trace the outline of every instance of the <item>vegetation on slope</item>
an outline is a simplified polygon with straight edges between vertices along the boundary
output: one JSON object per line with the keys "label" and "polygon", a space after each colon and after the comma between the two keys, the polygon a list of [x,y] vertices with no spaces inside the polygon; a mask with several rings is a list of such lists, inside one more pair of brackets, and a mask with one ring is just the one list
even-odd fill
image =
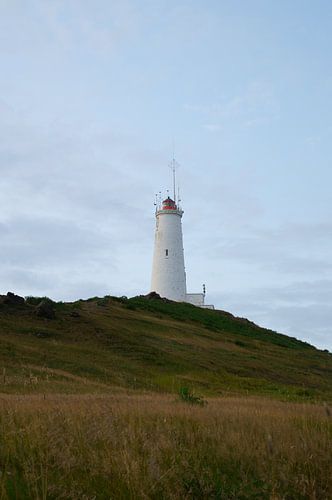
{"label": "vegetation on slope", "polygon": [[330,400],[332,396],[332,356],[296,339],[261,328],[245,319],[236,318],[226,312],[205,310],[186,304],[162,300],[151,297],[122,298],[106,297],[68,303],[56,303],[38,298],[28,298],[24,303],[10,304],[0,302],[0,365],[3,370],[0,391],[9,393],[30,392],[105,392],[123,388],[177,393],[181,387],[188,387],[203,395],[261,394],[292,400]]}
{"label": "vegetation on slope", "polygon": [[252,323],[221,311],[210,311],[149,297],[123,298],[107,297],[69,303],[56,303],[44,298],[29,298],[25,301],[14,296],[0,297],[0,393],[0,497],[4,499],[135,499],[272,499],[298,498],[311,500],[332,497],[331,450],[330,444],[332,433],[331,408],[319,400],[331,401],[332,356],[300,341],[263,329]]}
{"label": "vegetation on slope", "polygon": [[54,395],[7,396],[2,398],[0,417],[1,440],[0,457],[1,468],[0,483],[1,498],[6,499],[156,499],[261,499],[332,499],[332,451],[330,444],[332,421],[322,406],[288,403],[258,398],[221,398],[210,400],[207,407],[193,407],[177,401],[170,395],[145,394],[132,396]]}

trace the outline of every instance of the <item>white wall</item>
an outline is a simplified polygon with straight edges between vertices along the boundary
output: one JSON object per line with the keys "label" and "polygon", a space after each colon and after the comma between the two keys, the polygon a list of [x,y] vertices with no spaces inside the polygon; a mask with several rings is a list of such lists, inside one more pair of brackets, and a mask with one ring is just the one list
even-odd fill
{"label": "white wall", "polygon": [[204,304],[204,298],[205,298],[203,293],[187,293],[186,298],[186,302],[190,303],[196,306],[202,307]]}
{"label": "white wall", "polygon": [[185,269],[181,218],[183,212],[179,210],[159,210],[156,216],[156,228],[151,287],[151,291],[155,291],[161,296],[176,301],[186,301],[186,280]]}

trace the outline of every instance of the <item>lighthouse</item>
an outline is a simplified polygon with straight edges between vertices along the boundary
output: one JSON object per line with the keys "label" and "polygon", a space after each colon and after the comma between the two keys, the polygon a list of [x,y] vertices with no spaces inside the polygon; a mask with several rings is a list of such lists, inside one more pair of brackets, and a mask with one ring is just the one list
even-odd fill
{"label": "lighthouse", "polygon": [[176,301],[186,301],[186,279],[181,219],[182,219],[183,212],[176,202],[175,195],[173,200],[168,196],[163,202],[156,205],[156,223],[154,253],[152,275],[151,290],[156,292],[161,296]]}
{"label": "lighthouse", "polygon": [[182,227],[182,221],[183,211],[180,205],[180,198],[176,194],[176,175],[175,162],[174,158],[172,162],[173,180],[173,197],[171,198],[168,194],[163,201],[161,197],[156,195],[155,212],[156,224],[151,286],[151,291],[157,293],[161,296],[174,301],[183,302],[188,302],[199,307],[214,308],[204,304],[205,298],[205,285],[203,285],[203,293],[187,293]]}

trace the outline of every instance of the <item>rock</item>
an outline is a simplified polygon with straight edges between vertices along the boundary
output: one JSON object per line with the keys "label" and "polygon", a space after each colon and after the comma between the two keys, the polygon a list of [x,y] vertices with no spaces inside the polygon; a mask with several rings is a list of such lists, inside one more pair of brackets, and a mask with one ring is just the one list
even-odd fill
{"label": "rock", "polygon": [[52,302],[47,300],[42,300],[38,306],[37,306],[35,311],[37,316],[40,317],[47,319],[55,319],[55,311],[54,306]]}
{"label": "rock", "polygon": [[148,300],[161,300],[161,296],[157,293],[153,291],[149,293],[145,295],[144,294],[144,298],[146,298]]}
{"label": "rock", "polygon": [[164,297],[162,297],[156,292],[153,291],[143,296],[142,297],[148,300],[158,300],[166,303],[170,303],[172,302],[171,300]]}
{"label": "rock", "polygon": [[1,295],[0,298],[0,304],[3,304],[13,306],[20,306],[25,304],[25,300],[24,298],[14,294],[15,293],[9,292],[8,291],[7,295]]}

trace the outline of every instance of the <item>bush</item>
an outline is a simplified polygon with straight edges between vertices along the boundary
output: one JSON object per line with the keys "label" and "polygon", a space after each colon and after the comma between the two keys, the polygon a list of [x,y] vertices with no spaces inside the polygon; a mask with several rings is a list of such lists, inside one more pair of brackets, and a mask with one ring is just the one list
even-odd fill
{"label": "bush", "polygon": [[179,395],[181,400],[185,402],[190,404],[195,405],[205,406],[207,403],[204,399],[199,396],[195,395],[188,387],[181,387],[179,391]]}
{"label": "bush", "polygon": [[129,310],[135,310],[138,308],[135,305],[129,302],[126,305],[125,303],[125,308]]}
{"label": "bush", "polygon": [[121,302],[119,303],[126,304],[128,301],[128,297],[126,296],[117,297],[115,296],[111,296],[111,299],[114,301]]}
{"label": "bush", "polygon": [[47,297],[42,297],[26,296],[25,299],[26,303],[34,306],[38,306],[41,302],[49,303],[54,305],[55,303],[53,300]]}

